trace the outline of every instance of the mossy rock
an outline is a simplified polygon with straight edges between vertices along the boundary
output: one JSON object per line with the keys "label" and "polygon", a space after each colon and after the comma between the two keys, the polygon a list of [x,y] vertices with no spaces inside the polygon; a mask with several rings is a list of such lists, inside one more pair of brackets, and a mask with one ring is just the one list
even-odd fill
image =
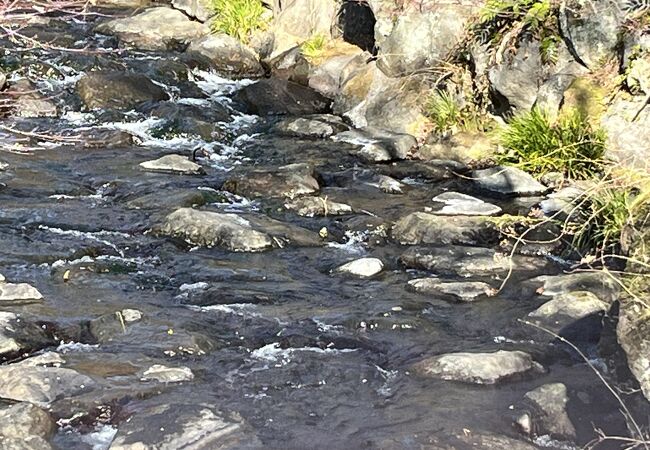
{"label": "mossy rock", "polygon": [[606,112],[606,104],[605,100],[607,93],[605,89],[593,80],[587,77],[577,77],[571,84],[564,94],[563,104],[561,109],[561,113],[567,113],[571,111],[577,111],[582,115],[591,119],[594,123],[598,123],[601,116]]}

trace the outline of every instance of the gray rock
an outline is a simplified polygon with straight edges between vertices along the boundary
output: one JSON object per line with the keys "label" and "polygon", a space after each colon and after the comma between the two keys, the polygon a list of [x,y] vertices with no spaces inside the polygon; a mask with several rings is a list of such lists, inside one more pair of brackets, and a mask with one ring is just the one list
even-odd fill
{"label": "gray rock", "polygon": [[530,321],[572,341],[589,342],[598,340],[602,326],[602,315],[609,310],[610,305],[600,299],[593,293],[586,291],[575,291],[556,296],[528,315]]}
{"label": "gray rock", "polygon": [[274,126],[274,131],[285,135],[303,138],[327,138],[344,131],[349,128],[338,116],[328,115],[315,115],[306,117],[286,119],[281,121]]}
{"label": "gray rock", "polygon": [[502,212],[501,208],[493,204],[485,202],[475,197],[455,192],[446,192],[433,198],[433,201],[438,204],[432,212],[434,215],[485,216],[491,216],[500,214]]}
{"label": "gray rock", "polygon": [[195,57],[206,60],[212,68],[222,75],[240,78],[256,78],[264,75],[264,70],[259,61],[254,51],[244,45],[236,39],[225,34],[218,34],[205,36],[196,40],[192,41],[186,51],[190,58]]}
{"label": "gray rock", "polygon": [[385,193],[394,194],[403,194],[405,187],[405,185],[399,181],[389,176],[380,174],[376,176],[374,181],[371,181],[365,184],[375,186]]}
{"label": "gray rock", "polygon": [[464,282],[446,281],[436,278],[421,278],[408,281],[408,286],[416,292],[433,296],[446,296],[462,302],[472,302],[495,295],[496,290],[486,283],[482,282]]}
{"label": "gray rock", "polygon": [[[11,439],[24,442],[26,449],[47,449],[51,448],[47,441],[54,433],[56,429],[55,423],[47,412],[35,405],[28,403],[18,403],[1,410],[0,411],[0,445],[4,449],[11,448],[4,445],[4,440]],[[37,444],[45,445],[39,448]]]}
{"label": "gray rock", "polygon": [[471,133],[462,131],[453,134],[437,143],[431,144],[425,144],[418,149],[418,157],[425,160],[450,160],[459,162],[463,164],[469,164],[478,161],[487,160],[493,156],[496,152],[497,146],[489,137],[482,133]]}
{"label": "gray rock", "polygon": [[335,272],[348,274],[364,278],[368,278],[377,275],[383,270],[384,266],[383,262],[377,258],[366,257],[351,261],[335,269]]}
{"label": "gray rock", "polygon": [[164,50],[187,46],[192,41],[208,34],[209,28],[198,22],[192,21],[180,11],[166,7],[154,7],[146,10],[132,17],[120,18],[105,22],[96,27],[96,31],[103,34],[114,35],[123,43],[144,50]]}
{"label": "gray rock", "polygon": [[333,0],[288,0],[290,1],[274,2],[272,29],[276,37],[275,54],[279,54],[313,36],[319,34],[328,37],[340,7],[337,1]]}
{"label": "gray rock", "polygon": [[303,197],[285,204],[285,207],[290,210],[295,211],[298,215],[306,217],[325,216],[331,216],[344,215],[353,213],[352,207],[346,204],[334,202],[325,197]]}
{"label": "gray rock", "polygon": [[19,283],[17,284],[0,282],[0,305],[14,305],[21,304],[38,303],[43,301],[43,296],[36,288],[26,283]]}
{"label": "gray rock", "polygon": [[307,164],[292,164],[268,171],[262,170],[248,172],[238,175],[233,176],[224,182],[222,189],[233,193],[247,197],[285,197],[291,199],[305,195],[313,194],[319,191],[320,187],[318,182],[315,178],[313,172],[313,167]]}
{"label": "gray rock", "polygon": [[194,18],[201,22],[207,22],[214,14],[214,12],[210,0],[172,0],[172,5],[174,8],[182,11],[190,17]]}
{"label": "gray rock", "polygon": [[465,27],[476,8],[475,4],[470,2],[461,2],[457,4],[446,3],[438,4],[429,11],[421,12],[416,10],[398,15],[391,32],[381,43],[378,55],[378,66],[383,72],[392,77],[397,77],[415,74],[424,69],[436,66],[446,59],[449,53],[461,40]]}
{"label": "gray rock", "polygon": [[142,373],[141,380],[146,381],[154,380],[163,383],[175,383],[179,382],[190,381],[194,379],[194,373],[187,367],[168,367],[163,365],[155,364]]}
{"label": "gray rock", "polygon": [[6,84],[6,76],[4,72],[5,71],[0,70],[0,90],[4,89],[4,88]]}
{"label": "gray rock", "polygon": [[639,114],[635,121],[632,120],[645,102],[645,96],[634,96],[630,100],[618,98],[612,101],[601,120],[601,125],[607,135],[607,142],[608,156],[624,167],[640,170],[647,170],[647,163],[650,158],[650,107],[646,106]]}
{"label": "gray rock", "polygon": [[494,384],[522,375],[532,372],[541,372],[543,369],[541,365],[534,361],[530,355],[521,351],[506,351],[500,350],[492,353],[451,353],[428,358],[414,365],[412,370],[420,376],[438,378],[445,380],[479,384]]}
{"label": "gray rock", "polygon": [[646,399],[650,399],[650,321],[647,317],[647,310],[644,306],[628,300],[621,303],[619,314],[619,318],[616,331],[618,342],[624,351],[627,358],[627,363],[632,373],[639,383],[642,391]]}
{"label": "gray rock", "polygon": [[468,448],[486,450],[501,450],[505,449],[512,450],[539,450],[538,446],[519,440],[514,439],[506,436],[489,433],[462,433],[457,435],[458,440],[462,442],[467,447],[458,447],[461,448]]}
{"label": "gray rock", "polygon": [[111,108],[120,109],[131,109],[144,102],[165,100],[169,98],[163,88],[155,84],[144,75],[132,73],[107,71],[88,72],[77,82],[76,90],[87,109]]}
{"label": "gray rock", "polygon": [[365,127],[365,128],[346,131],[337,134],[332,138],[338,142],[344,142],[360,146],[356,153],[364,159],[371,162],[385,162],[406,159],[417,144],[415,137],[405,133],[397,133],[372,127]]}
{"label": "gray rock", "polygon": [[67,398],[75,396],[94,388],[96,384],[90,377],[83,375],[72,369],[57,367],[48,367],[33,365],[28,359],[19,363],[0,367],[0,377],[4,381],[0,387],[0,397],[11,400],[28,402],[40,405],[46,405],[63,397]]}
{"label": "gray rock", "polygon": [[145,450],[168,449],[225,450],[261,450],[263,446],[257,437],[246,423],[237,415],[228,416],[209,405],[196,404],[156,404],[143,408],[139,408],[137,413],[128,420],[118,426],[118,432],[110,447],[110,450]]}
{"label": "gray rock", "polygon": [[617,48],[622,20],[625,12],[615,3],[605,0],[598,0],[589,4],[577,4],[570,7],[562,5],[560,12],[560,30],[570,49],[584,66],[594,69],[602,65],[609,60],[617,58]]}
{"label": "gray rock", "polygon": [[492,193],[507,196],[532,196],[542,194],[546,192],[547,188],[525,172],[517,168],[505,166],[496,166],[491,168],[473,171],[472,177],[474,182],[479,188]]}
{"label": "gray rock", "polygon": [[606,276],[599,272],[575,272],[570,274],[550,275],[544,275],[528,280],[523,284],[531,286],[531,290],[535,290],[540,295],[552,297],[569,293],[575,291],[589,291],[607,303],[611,303],[618,298],[620,288],[616,281],[610,277]]}
{"label": "gray rock", "polygon": [[362,52],[358,47],[353,47],[352,51],[330,57],[321,62],[310,70],[308,84],[310,87],[328,98],[334,99],[340,92],[341,84],[349,74],[361,68],[371,56],[369,53]]}
{"label": "gray rock", "polygon": [[308,87],[282,79],[271,78],[261,80],[240,90],[235,94],[234,99],[244,105],[249,113],[263,116],[268,115],[281,115],[286,114],[300,116],[311,114],[328,113],[330,108],[330,100]]}
{"label": "gray rock", "polygon": [[55,103],[51,100],[47,98],[39,92],[36,86],[26,79],[21,79],[11,84],[7,90],[7,94],[10,95],[13,101],[10,104],[13,114],[18,117],[29,118],[58,117],[58,109]]}
{"label": "gray rock", "polygon": [[182,238],[196,245],[211,247],[218,246],[236,252],[249,252],[262,251],[271,248],[275,245],[280,247],[289,244],[301,246],[313,246],[321,244],[317,234],[298,227],[287,224],[259,215],[250,214],[244,215],[229,214],[195,210],[188,208],[181,208],[168,216],[158,231],[162,234]]}
{"label": "gray rock", "polygon": [[567,390],[565,385],[561,383],[553,383],[551,384],[546,384],[526,393],[524,397],[524,405],[530,411],[525,413],[517,421],[519,425],[530,423],[530,427],[522,426],[522,431],[526,434],[534,436],[548,435],[555,439],[566,440],[576,440],[576,430],[569,417],[566,410],[566,406],[568,402]]}
{"label": "gray rock", "polygon": [[54,344],[53,338],[47,335],[44,329],[37,324],[25,319],[14,313],[0,311],[0,361],[23,354],[38,350]]}
{"label": "gray rock", "polygon": [[169,173],[176,173],[188,175],[199,175],[205,173],[202,167],[198,164],[190,160],[185,156],[174,154],[170,155],[166,155],[156,160],[146,161],[139,164],[141,168],[147,171]]}
{"label": "gray rock", "polygon": [[427,270],[439,275],[445,275],[467,277],[504,277],[512,267],[513,273],[534,272],[546,269],[551,265],[546,259],[517,255],[509,256],[487,248],[475,247],[452,246],[444,248],[410,248],[400,256],[400,261],[408,268]]}
{"label": "gray rock", "polygon": [[309,81],[310,63],[304,56],[300,46],[295,46],[270,60],[268,63],[272,77],[283,79],[297,83],[304,86],[309,86]]}
{"label": "gray rock", "polygon": [[397,221],[392,229],[392,238],[403,245],[429,244],[441,245],[490,245],[498,242],[499,232],[495,224],[487,218],[479,217],[453,216],[445,217],[421,212],[417,212],[408,215]]}

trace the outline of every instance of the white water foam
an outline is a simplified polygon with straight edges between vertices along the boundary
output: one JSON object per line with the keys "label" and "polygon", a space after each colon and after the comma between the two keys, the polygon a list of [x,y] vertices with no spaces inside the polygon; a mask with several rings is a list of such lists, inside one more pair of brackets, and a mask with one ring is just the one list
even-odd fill
{"label": "white water foam", "polygon": [[337,249],[351,254],[358,255],[366,253],[366,246],[365,242],[368,240],[370,233],[367,231],[345,231],[346,241],[343,243],[332,242],[325,244],[329,247]]}
{"label": "white water foam", "polygon": [[96,345],[86,344],[72,341],[66,342],[62,341],[56,349],[57,352],[65,354],[68,353],[81,353],[92,352],[98,349],[100,345]]}
{"label": "white water foam", "polygon": [[101,425],[97,426],[96,430],[90,433],[80,435],[80,440],[92,447],[92,450],[108,450],[110,447],[118,431],[118,429],[109,425]]}

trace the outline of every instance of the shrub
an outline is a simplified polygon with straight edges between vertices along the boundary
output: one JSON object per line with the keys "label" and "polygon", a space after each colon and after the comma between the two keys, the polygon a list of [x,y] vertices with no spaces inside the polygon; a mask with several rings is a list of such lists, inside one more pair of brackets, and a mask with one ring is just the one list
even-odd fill
{"label": "shrub", "polygon": [[510,164],[532,173],[541,174],[552,172],[560,172],[570,179],[585,179],[596,175],[602,168],[605,149],[605,135],[603,131],[592,126],[586,117],[575,111],[564,114],[553,124],[547,114],[535,108],[531,111],[515,116],[500,134],[500,142],[506,151],[497,157],[502,164]]}
{"label": "shrub", "polygon": [[213,32],[221,32],[227,34],[236,38],[243,42],[248,42],[253,31],[266,28],[265,9],[260,0],[212,0],[212,7],[215,13],[211,26]]}
{"label": "shrub", "polygon": [[306,58],[311,59],[315,59],[321,56],[324,50],[326,43],[326,37],[321,34],[316,34],[308,39],[301,45],[301,49],[302,53]]}

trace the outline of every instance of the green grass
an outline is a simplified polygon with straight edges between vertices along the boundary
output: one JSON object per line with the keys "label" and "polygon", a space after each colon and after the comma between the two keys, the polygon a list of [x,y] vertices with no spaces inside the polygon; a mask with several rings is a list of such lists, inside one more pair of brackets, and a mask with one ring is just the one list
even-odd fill
{"label": "green grass", "polygon": [[596,176],[603,168],[605,147],[605,133],[600,129],[594,128],[586,117],[575,111],[566,113],[559,118],[556,123],[552,123],[548,115],[535,107],[532,111],[515,116],[500,134],[499,139],[504,151],[498,158],[499,163],[514,165],[528,172],[541,175],[551,172],[559,172],[571,179],[586,179]]}
{"label": "green grass", "polygon": [[216,33],[224,33],[236,38],[243,42],[248,42],[253,32],[260,29],[264,29],[267,24],[265,18],[265,8],[260,0],[212,0],[211,6],[215,13],[211,26],[212,31]]}
{"label": "green grass", "polygon": [[442,90],[435,90],[428,98],[424,107],[424,113],[433,123],[435,131],[440,133],[448,131],[475,131],[484,130],[485,127],[480,117],[470,105],[461,106],[459,102],[453,95],[446,91]]}
{"label": "green grass", "polygon": [[326,43],[326,37],[322,34],[316,34],[308,39],[301,45],[301,49],[302,53],[306,58],[311,59],[315,59],[321,56],[324,50]]}

